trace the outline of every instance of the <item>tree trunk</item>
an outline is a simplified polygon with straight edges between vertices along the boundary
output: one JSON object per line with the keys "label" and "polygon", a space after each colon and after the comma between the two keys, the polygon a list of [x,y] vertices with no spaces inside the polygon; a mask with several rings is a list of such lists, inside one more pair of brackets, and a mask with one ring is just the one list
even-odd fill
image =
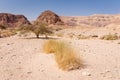
{"label": "tree trunk", "polygon": [[36,38],[39,38],[39,34],[36,34]]}
{"label": "tree trunk", "polygon": [[48,37],[46,33],[45,36],[46,40]]}

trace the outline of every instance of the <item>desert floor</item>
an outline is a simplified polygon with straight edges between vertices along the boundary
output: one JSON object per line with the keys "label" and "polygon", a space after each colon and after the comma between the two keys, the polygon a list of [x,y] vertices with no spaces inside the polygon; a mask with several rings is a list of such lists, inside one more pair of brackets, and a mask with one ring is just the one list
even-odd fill
{"label": "desert floor", "polygon": [[56,63],[54,59],[54,55],[52,54],[44,54],[42,47],[45,40],[46,39],[33,39],[13,37],[8,37],[10,38],[0,38],[0,80],[120,80],[120,44],[117,43],[120,42],[120,40],[110,41],[96,39],[96,40],[91,39],[89,40],[76,40],[64,38],[62,38],[60,39],[69,42],[77,51],[78,55],[80,55],[84,63],[85,67],[81,69],[77,70],[69,71],[63,71],[59,69],[58,68]]}

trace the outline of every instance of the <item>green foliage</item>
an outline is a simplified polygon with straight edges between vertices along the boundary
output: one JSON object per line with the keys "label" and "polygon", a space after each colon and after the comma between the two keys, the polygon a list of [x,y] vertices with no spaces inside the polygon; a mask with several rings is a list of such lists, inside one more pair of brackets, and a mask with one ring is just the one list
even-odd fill
{"label": "green foliage", "polygon": [[47,28],[45,24],[41,24],[39,27],[40,31],[40,34],[52,33],[52,31],[48,28]]}
{"label": "green foliage", "polygon": [[40,33],[42,36],[44,34],[46,37],[47,39],[47,34],[53,33],[51,32],[53,31],[46,27],[48,25],[43,24],[38,24],[40,25],[36,25],[24,26],[19,29],[21,32],[21,30],[25,32],[29,32],[29,31],[34,33],[36,36],[36,38],[39,38]]}

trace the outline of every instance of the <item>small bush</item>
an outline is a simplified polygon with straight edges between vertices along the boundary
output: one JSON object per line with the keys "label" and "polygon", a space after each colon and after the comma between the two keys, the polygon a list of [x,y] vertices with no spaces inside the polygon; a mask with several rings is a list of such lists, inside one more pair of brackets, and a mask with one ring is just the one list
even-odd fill
{"label": "small bush", "polygon": [[105,34],[102,38],[101,36],[101,39],[106,40],[116,40],[120,37],[117,36],[117,34],[110,34],[106,35]]}
{"label": "small bush", "polygon": [[48,36],[46,35],[51,34],[53,33],[51,28],[48,28],[46,24],[38,24],[40,25],[35,25],[23,26],[18,30],[20,31],[29,32],[33,32],[35,34],[36,38],[39,38],[40,33],[41,35],[45,35],[45,38],[48,38]]}
{"label": "small bush", "polygon": [[56,52],[55,55],[55,59],[60,69],[65,70],[69,70],[78,69],[81,65],[82,62],[81,61],[79,58],[77,58],[75,51],[70,47],[68,46],[70,45],[68,45],[63,42],[59,42],[58,44],[57,42],[57,47],[55,51]]}
{"label": "small bush", "polygon": [[92,35],[93,38],[97,38],[99,36],[97,35]]}
{"label": "small bush", "polygon": [[120,42],[117,43],[120,44]]}
{"label": "small bush", "polygon": [[72,38],[76,35],[73,33],[69,33],[68,36],[69,34],[69,38]]}
{"label": "small bush", "polygon": [[67,44],[63,42],[56,41],[52,40],[50,40],[46,42],[44,46],[44,51],[47,53],[54,53],[55,59],[60,69],[64,70],[68,70],[79,69],[77,68],[81,67],[82,62],[77,56],[74,50],[72,49],[74,48],[72,48]]}
{"label": "small bush", "polygon": [[9,37],[17,34],[18,33],[14,30],[7,29],[0,32],[0,37]]}
{"label": "small bush", "polygon": [[81,34],[76,37],[79,39],[88,39],[89,37]]}

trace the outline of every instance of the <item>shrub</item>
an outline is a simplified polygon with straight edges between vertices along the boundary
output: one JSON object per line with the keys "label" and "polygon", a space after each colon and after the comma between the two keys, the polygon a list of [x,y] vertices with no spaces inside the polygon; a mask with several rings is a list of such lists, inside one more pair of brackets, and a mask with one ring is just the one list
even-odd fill
{"label": "shrub", "polygon": [[43,46],[44,52],[48,54],[50,53],[54,53],[55,51],[55,50],[57,43],[55,40],[49,40],[45,42]]}
{"label": "shrub", "polygon": [[97,35],[92,35],[93,38],[97,38],[99,36]]}
{"label": "shrub", "polygon": [[39,38],[40,33],[41,35],[45,35],[45,38],[48,38],[47,35],[52,33],[52,30],[48,29],[50,28],[47,28],[45,24],[38,24],[40,25],[36,25],[24,26],[19,29],[21,32],[21,30],[25,32],[29,32],[29,31],[34,33],[36,36],[36,38]]}
{"label": "shrub", "polygon": [[56,52],[55,55],[55,59],[60,69],[65,70],[70,70],[77,69],[81,66],[81,62],[79,58],[77,58],[75,51],[70,47],[68,46],[70,45],[68,45],[63,42],[59,42],[57,45],[57,47],[55,51]]}
{"label": "shrub", "polygon": [[2,37],[9,37],[15,34],[14,32],[10,31],[6,30],[8,31],[3,31],[2,33]]}
{"label": "shrub", "polygon": [[89,37],[81,34],[76,37],[79,39],[88,39]]}
{"label": "shrub", "polygon": [[69,34],[69,38],[72,38],[76,35],[73,33],[69,33],[68,36]]}
{"label": "shrub", "polygon": [[69,70],[78,69],[80,66],[81,68],[82,62],[77,56],[74,50],[72,49],[74,48],[72,48],[67,44],[63,42],[56,41],[52,40],[50,40],[46,42],[45,45],[45,49],[44,50],[48,53],[54,53],[55,59],[60,69],[65,70]]}
{"label": "shrub", "polygon": [[0,29],[3,29],[1,30],[6,29],[6,26],[2,25],[0,25]]}
{"label": "shrub", "polygon": [[10,29],[4,29],[6,30],[2,30],[0,33],[0,37],[9,37],[14,35],[18,33],[14,30]]}
{"label": "shrub", "polygon": [[3,25],[0,25],[0,39],[2,36],[2,31],[6,29],[7,28]]}
{"label": "shrub", "polygon": [[116,40],[120,37],[117,36],[117,34],[110,34],[106,35],[105,34],[102,38],[101,36],[101,39],[106,40]]}
{"label": "shrub", "polygon": [[117,43],[120,44],[120,42]]}

